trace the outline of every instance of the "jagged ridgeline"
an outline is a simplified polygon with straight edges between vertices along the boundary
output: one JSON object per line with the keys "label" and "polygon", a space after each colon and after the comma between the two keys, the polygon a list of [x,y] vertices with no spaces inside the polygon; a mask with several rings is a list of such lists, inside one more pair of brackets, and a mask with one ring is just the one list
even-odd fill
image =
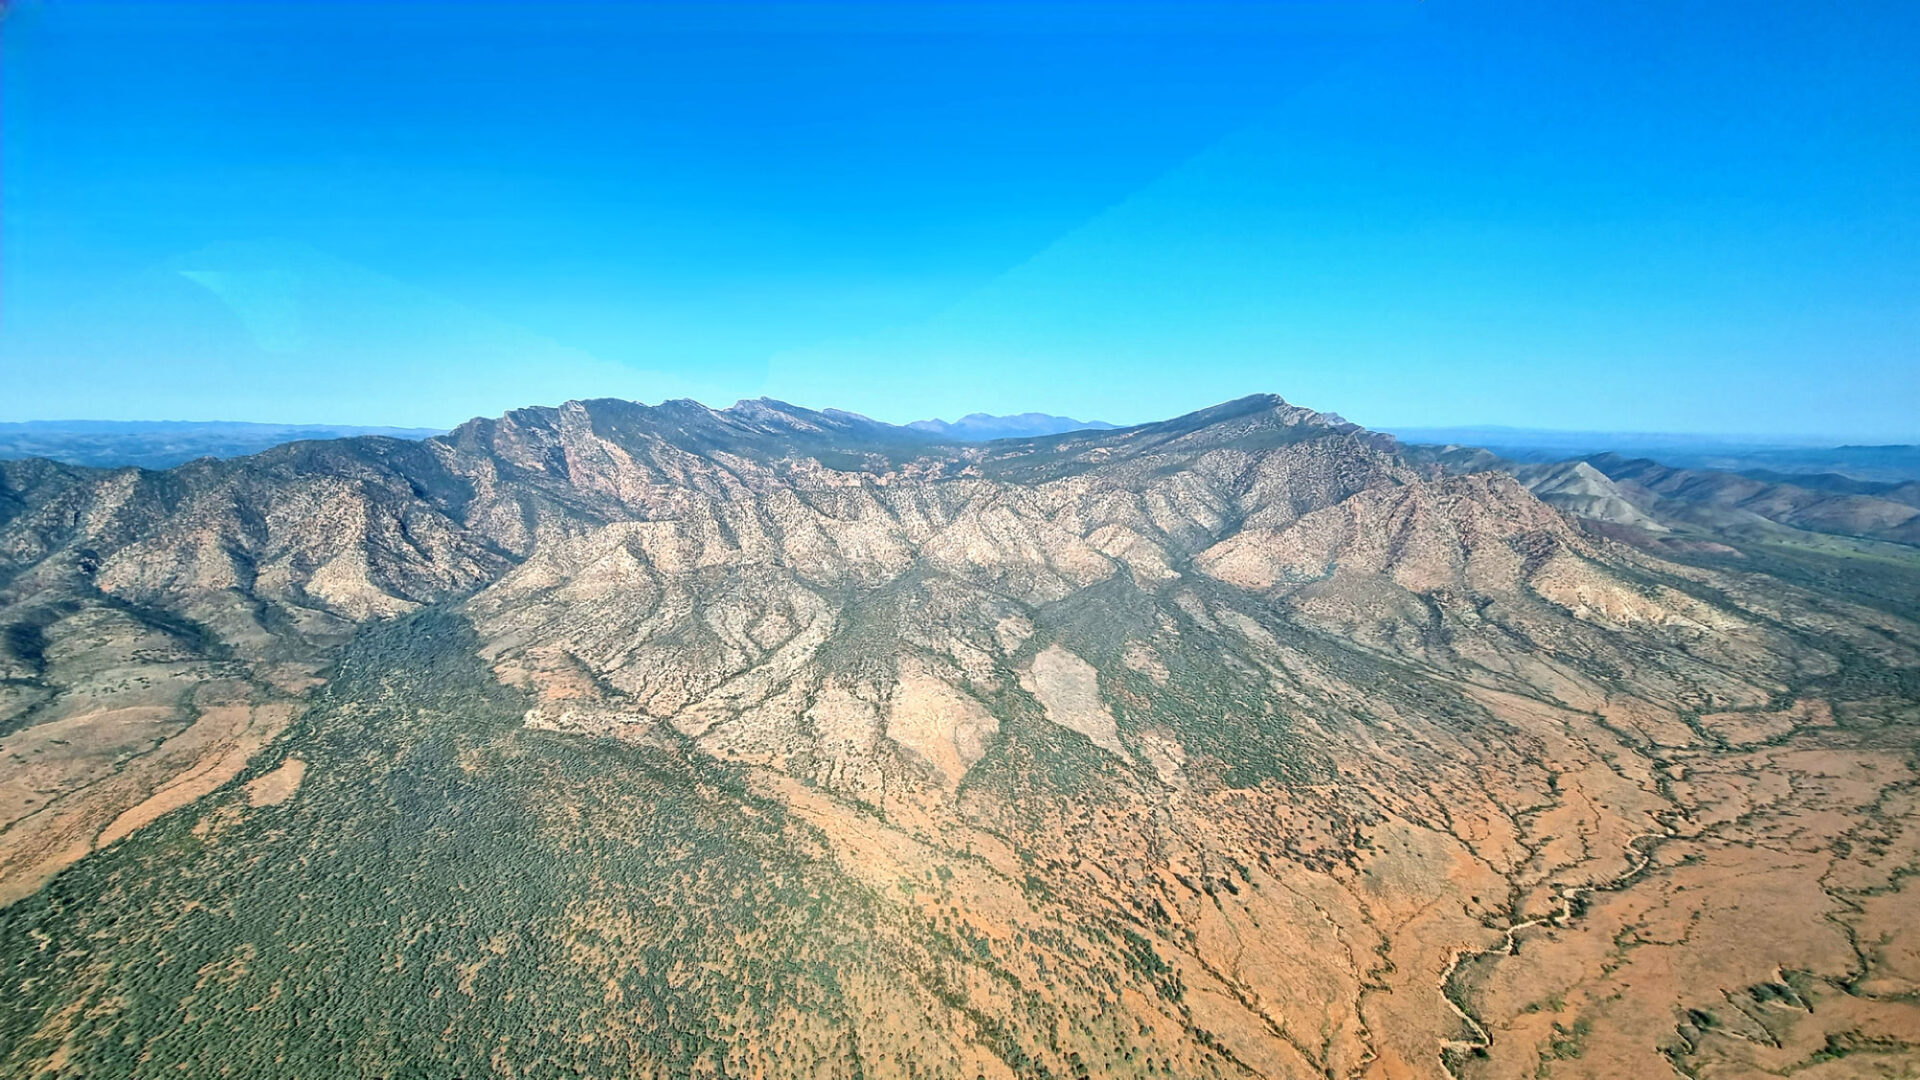
{"label": "jagged ridgeline", "polygon": [[373,437],[311,442],[159,472],[0,462],[0,1076],[806,1077],[1892,1075],[1920,1065],[1920,907],[1914,901],[1919,567],[1894,544],[1787,555],[1781,537],[1651,551],[1543,503],[1510,475],[1411,458],[1391,439],[1264,395],[1152,425],[980,443],[762,400],[728,408],[598,401],[519,411],[419,442]]}

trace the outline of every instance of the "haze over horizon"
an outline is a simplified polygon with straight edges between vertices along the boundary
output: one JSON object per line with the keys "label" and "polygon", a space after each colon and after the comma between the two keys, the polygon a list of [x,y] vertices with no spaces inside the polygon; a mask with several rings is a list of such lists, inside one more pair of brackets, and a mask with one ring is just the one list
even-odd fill
{"label": "haze over horizon", "polygon": [[[1659,440],[1692,440],[1703,444],[1828,447],[1847,444],[1848,435],[1831,432],[1780,432],[1619,430],[1615,431],[1511,425],[1462,423],[1425,425],[1361,425],[1414,442],[1508,443],[1535,437],[1553,437],[1559,440],[1602,439],[1618,440],[1621,449]],[[0,429],[95,430],[102,434],[144,428],[251,428],[278,431],[335,430],[347,434],[388,434],[417,437],[448,432],[460,424],[436,426],[366,425],[200,417],[121,419],[75,416],[0,421]],[[909,419],[865,417],[900,427],[956,426],[969,420],[1008,421],[1035,418],[1069,422],[1092,429],[1134,426],[1130,424],[1114,424],[1098,417],[1066,417],[1029,410],[1004,414],[949,410],[945,414]],[[1911,445],[1920,442],[1920,434],[1880,440],[1877,445]],[[531,408],[554,407],[567,402],[534,402],[504,409],[502,413]],[[698,402],[717,411],[750,399],[733,402]],[[832,405],[791,402],[804,408],[835,409]],[[1137,422],[1142,424],[1174,418],[1175,414]],[[661,403],[615,398],[653,406]],[[467,420],[492,419],[477,415]]]}
{"label": "haze over horizon", "polygon": [[0,25],[2,421],[86,417],[445,427],[527,405],[593,397],[724,402],[764,395],[893,421],[1030,411],[1137,424],[1262,390],[1378,428],[1459,426],[1831,436],[1853,442],[1913,441],[1920,408],[1920,182],[1920,15],[1896,4],[1675,6],[1608,14],[1503,4],[899,5],[295,5],[56,3],[12,3]]}

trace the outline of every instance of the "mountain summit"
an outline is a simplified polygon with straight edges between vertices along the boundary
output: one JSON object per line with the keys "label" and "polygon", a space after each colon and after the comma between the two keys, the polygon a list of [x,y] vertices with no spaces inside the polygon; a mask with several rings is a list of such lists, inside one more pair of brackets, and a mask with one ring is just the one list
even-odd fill
{"label": "mountain summit", "polygon": [[[1630,547],[1552,507],[1504,471],[1449,472],[1340,417],[1260,394],[1158,423],[982,441],[763,399],[727,407],[600,400],[518,410],[418,442],[374,436],[305,443],[158,472],[0,461],[0,902],[0,1062],[15,1075],[337,1074],[534,1075],[1434,1077],[1785,1072],[1836,1048],[1898,1060],[1915,1053],[1920,972],[1910,961],[1920,638],[1910,605],[1862,602],[1804,579]],[[1637,522],[1602,467],[1578,466],[1540,489]]]}

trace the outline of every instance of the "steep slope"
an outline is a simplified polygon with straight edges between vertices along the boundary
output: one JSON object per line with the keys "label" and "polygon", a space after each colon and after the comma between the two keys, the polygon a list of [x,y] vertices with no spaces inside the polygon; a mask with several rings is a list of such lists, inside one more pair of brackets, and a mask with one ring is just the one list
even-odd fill
{"label": "steep slope", "polygon": [[1639,508],[1612,478],[1585,461],[1568,462],[1514,467],[1509,470],[1537,496],[1549,504],[1577,517],[1640,529],[1653,533],[1667,532],[1667,528]]}
{"label": "steep slope", "polygon": [[[0,619],[9,629],[3,779],[16,800],[0,844],[0,962],[17,993],[0,1008],[7,1071],[176,1076],[179,1069],[506,1075],[1507,1076],[1790,1068],[1840,1047],[1863,1064],[1915,1062],[1910,870],[1916,860],[1917,627],[1896,613],[1764,574],[1670,561],[1596,535],[1500,472],[1453,475],[1342,419],[1258,395],[1157,424],[964,446],[845,414],[759,400],[727,409],[601,401],[518,411],[417,444],[356,438],[156,473],[0,466]],[[1611,507],[1610,480],[1571,468],[1541,487]],[[1791,898],[1776,918],[1751,912],[1753,890]]]}

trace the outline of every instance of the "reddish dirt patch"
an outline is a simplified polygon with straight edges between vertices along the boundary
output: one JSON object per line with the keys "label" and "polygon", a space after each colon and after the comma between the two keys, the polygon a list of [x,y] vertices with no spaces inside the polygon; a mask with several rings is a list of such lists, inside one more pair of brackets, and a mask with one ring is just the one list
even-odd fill
{"label": "reddish dirt patch", "polygon": [[248,783],[247,795],[250,805],[257,807],[283,804],[294,795],[302,782],[307,769],[307,763],[300,758],[290,757],[280,766]]}

